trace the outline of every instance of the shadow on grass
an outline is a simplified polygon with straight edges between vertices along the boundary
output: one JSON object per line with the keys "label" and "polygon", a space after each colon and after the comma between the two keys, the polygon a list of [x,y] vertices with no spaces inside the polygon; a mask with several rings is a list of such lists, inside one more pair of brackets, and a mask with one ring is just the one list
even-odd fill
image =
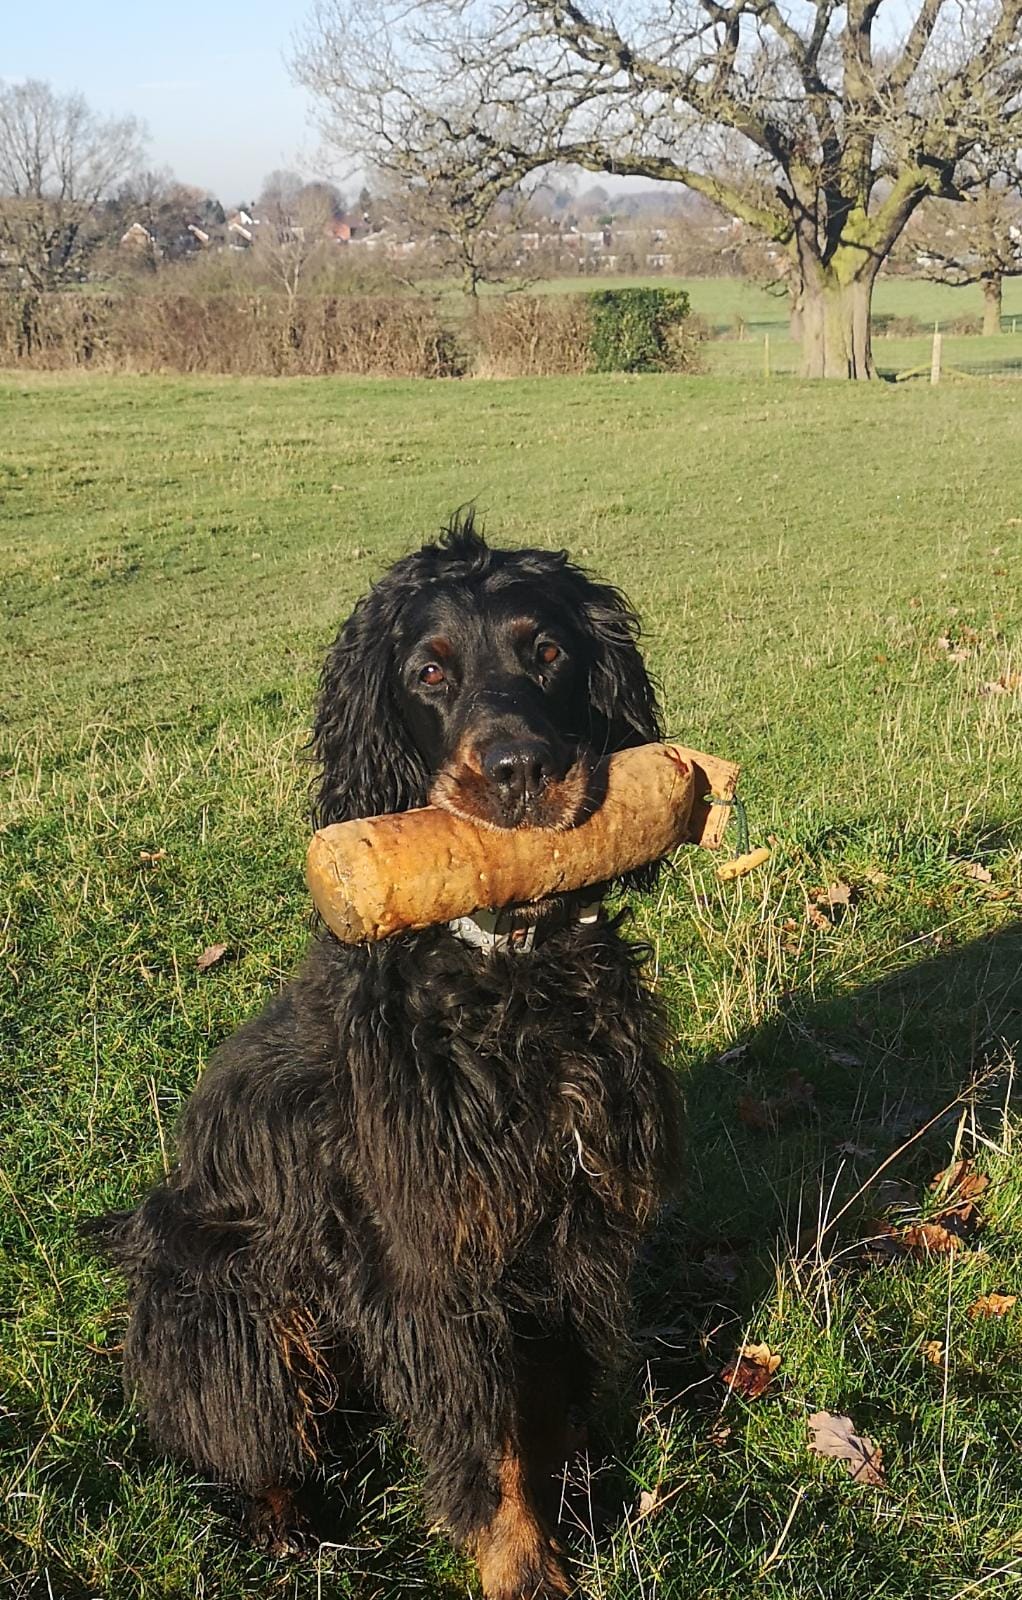
{"label": "shadow on grass", "polygon": [[[647,1250],[639,1291],[651,1382],[666,1403],[717,1411],[724,1391],[717,1377],[725,1360],[745,1338],[758,1339],[757,1312],[776,1285],[776,1262],[815,1249],[817,1230],[841,1209],[896,1151],[881,1177],[922,1188],[948,1159],[949,1139],[963,1110],[957,1100],[983,1072],[1014,1055],[1022,1041],[1022,922],[915,961],[865,987],[812,996],[793,991],[771,1018],[723,1056],[707,1056],[685,1068],[688,1125],[687,1180]],[[883,1203],[872,1183],[824,1240],[825,1256],[869,1233]],[[977,1093],[977,1120],[1001,1121],[1007,1075],[995,1071]],[[934,1116],[938,1118],[921,1138],[912,1139]]]}

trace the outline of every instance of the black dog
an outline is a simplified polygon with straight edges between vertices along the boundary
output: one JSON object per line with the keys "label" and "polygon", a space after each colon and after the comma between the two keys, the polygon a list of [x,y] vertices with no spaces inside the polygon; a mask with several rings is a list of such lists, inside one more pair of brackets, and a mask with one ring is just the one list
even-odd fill
{"label": "black dog", "polygon": [[[352,1384],[366,1387],[405,1425],[424,1462],[427,1511],[474,1553],[490,1600],[564,1596],[570,1588],[543,1510],[568,1446],[568,1413],[625,1347],[629,1273],[638,1244],[676,1169],[676,1090],[661,1057],[661,1018],[639,975],[639,956],[587,893],[354,949],[320,931],[296,979],[222,1047],[182,1116],[176,1171],[135,1209],[94,1225],[132,1288],[124,1372],[158,1444],[239,1485],[251,1498],[268,1548],[286,1544],[293,1489],[321,1457],[329,1415]],[[656,739],[661,729],[654,694],[636,647],[637,623],[618,591],[592,582],[560,553],[488,549],[467,516],[385,574],[342,628],[322,674],[313,741],[321,775],[314,807],[316,825],[435,802],[497,827],[570,827],[583,814],[592,766],[604,752]]]}

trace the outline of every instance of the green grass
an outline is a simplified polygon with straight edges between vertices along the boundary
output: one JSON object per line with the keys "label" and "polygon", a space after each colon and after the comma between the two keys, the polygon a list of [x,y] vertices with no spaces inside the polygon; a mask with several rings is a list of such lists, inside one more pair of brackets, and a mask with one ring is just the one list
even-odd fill
{"label": "green grass", "polygon": [[[768,368],[770,376],[797,374],[801,366],[801,347],[787,336],[787,331],[760,328],[741,340],[711,340],[703,346],[704,365],[715,376],[762,376]],[[953,382],[959,374],[1014,379],[1022,376],[1022,317],[1018,333],[986,337],[945,335],[942,339],[942,381]],[[895,338],[874,334],[872,344],[875,363],[880,376],[889,379],[913,378],[924,383],[929,381],[932,346],[932,337]],[[769,332],[769,349],[765,347],[764,333]]]}
{"label": "green grass", "polygon": [[[540,282],[529,293],[581,293],[602,287],[646,287],[681,288],[688,293],[692,311],[708,325],[712,336],[703,351],[703,364],[713,376],[761,377],[768,365],[770,376],[790,376],[800,372],[801,347],[789,337],[787,298],[741,278],[690,279],[669,275],[623,276],[554,278]],[[874,293],[874,356],[879,372],[888,379],[924,369],[919,375],[928,379],[931,350],[930,336],[890,338],[881,332],[884,318],[914,318],[923,325],[946,324],[965,316],[979,318],[982,314],[982,294],[978,285],[955,287],[900,277],[880,277]],[[1001,335],[944,335],[943,360],[945,368],[978,376],[1022,377],[1022,278],[1005,279]],[[764,349],[764,337],[769,335],[769,352]]]}
{"label": "green grass", "polygon": [[[742,319],[752,336],[787,332],[787,301],[785,295],[771,292],[741,278],[685,278],[668,274],[636,275],[553,278],[536,285],[543,292],[580,292],[597,287],[657,286],[683,289],[689,294],[692,310],[708,322],[715,333],[727,333]],[[875,289],[873,307],[876,317],[914,317],[923,323],[947,322],[961,316],[982,316],[982,295],[979,285],[954,287],[910,278],[880,276]],[[1006,279],[1004,286],[1003,318],[1010,332],[1010,320],[1017,317],[1022,336],[1022,278]]]}
{"label": "green grass", "polygon": [[[122,1290],[75,1242],[77,1219],[132,1197],[160,1168],[178,1110],[213,1048],[294,968],[305,938],[301,751],[318,660],[354,596],[461,501],[475,497],[496,540],[559,544],[629,591],[639,606],[674,734],[741,761],[755,840],[773,840],[770,866],[730,886],[694,853],[635,914],[671,1018],[689,1109],[687,1183],[644,1268],[638,1419],[610,1427],[617,1467],[582,1480],[568,1537],[591,1594],[613,1600],[790,1600],[794,1596],[954,1600],[1011,1589],[1022,1572],[1022,1306],[998,1322],[969,1317],[978,1293],[1022,1286],[1022,1187],[1012,1095],[1022,1013],[1021,696],[980,691],[1022,667],[1022,454],[1018,420],[999,387],[853,386],[658,377],[462,383],[0,378],[0,716],[4,717],[0,1114],[0,1392],[4,1393],[0,1560],[12,1595],[454,1597],[473,1575],[418,1519],[416,1466],[391,1430],[370,1433],[330,1477],[336,1541],[305,1567],[283,1571],[240,1548],[219,1491],[152,1455],[118,1391]],[[978,1241],[952,1258],[866,1264],[858,1247],[885,1201],[872,1190],[822,1232],[882,1162],[963,1092],[966,1099],[892,1161],[912,1216],[927,1205],[926,1181],[958,1149],[990,1177]],[[887,1487],[870,1491],[807,1452],[806,1415],[820,1408],[846,1413],[883,1448]],[[718,1373],[741,1339],[766,1340],[784,1356],[778,1377],[759,1401],[729,1398]],[[807,896],[836,879],[854,886],[854,907],[828,930],[806,918]],[[780,1096],[796,1070],[813,1094],[758,1127],[749,1107]],[[618,1490],[628,1509],[594,1537],[588,1511]],[[233,957],[200,977],[195,957],[215,940]],[[658,1491],[659,1506],[637,1519],[640,1491]],[[926,1360],[931,1340],[947,1343],[946,1363]]]}

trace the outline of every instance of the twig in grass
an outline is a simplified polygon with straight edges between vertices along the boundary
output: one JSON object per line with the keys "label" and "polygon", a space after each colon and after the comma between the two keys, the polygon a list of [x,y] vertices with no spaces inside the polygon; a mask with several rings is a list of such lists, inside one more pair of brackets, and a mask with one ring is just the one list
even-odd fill
{"label": "twig in grass", "polygon": [[802,1500],[807,1492],[808,1485],[802,1485],[798,1489],[784,1524],[771,1551],[760,1567],[758,1576],[762,1577],[778,1558],[792,1525]]}
{"label": "twig in grass", "polygon": [[159,1104],[155,1079],[151,1074],[148,1079],[148,1085],[156,1123],[164,1173],[167,1178],[170,1174],[170,1165]]}
{"label": "twig in grass", "polygon": [[7,1486],[5,1492],[8,1502],[16,1493],[21,1483],[25,1480],[37,1457],[54,1434],[65,1412],[79,1391],[82,1380],[78,1380],[65,1396],[58,1410],[41,1433],[33,1448],[18,1469],[13,1478]]}
{"label": "twig in grass", "polygon": [[815,1251],[819,1260],[821,1255],[820,1247],[824,1236],[830,1233],[887,1168],[891,1166],[902,1154],[959,1105],[968,1101],[982,1086],[1004,1069],[999,1063],[971,1080],[969,1084],[890,1154],[859,1187],[835,1215],[821,1227],[815,1242]]}
{"label": "twig in grass", "polygon": [[962,1600],[967,1595],[973,1594],[994,1579],[1012,1573],[1018,1574],[1019,1569],[1022,1565],[1022,1556],[1019,1556],[967,1584],[952,1595],[950,1600]]}
{"label": "twig in grass", "polygon": [[950,1365],[952,1288],[955,1253],[952,1249],[948,1254],[948,1272],[943,1360],[941,1411],[938,1456],[938,1468],[944,1494],[956,1524],[959,1520],[945,1472],[945,1447]]}

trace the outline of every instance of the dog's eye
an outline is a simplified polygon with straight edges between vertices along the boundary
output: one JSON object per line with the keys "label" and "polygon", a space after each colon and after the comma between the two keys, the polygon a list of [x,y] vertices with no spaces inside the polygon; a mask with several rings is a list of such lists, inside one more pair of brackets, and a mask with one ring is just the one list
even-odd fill
{"label": "dog's eye", "polygon": [[422,668],[419,674],[419,681],[428,686],[437,686],[445,682],[445,674],[442,667],[437,662],[431,662]]}
{"label": "dog's eye", "polygon": [[545,666],[552,665],[562,654],[560,647],[551,641],[541,641],[537,646],[536,652],[538,661]]}

